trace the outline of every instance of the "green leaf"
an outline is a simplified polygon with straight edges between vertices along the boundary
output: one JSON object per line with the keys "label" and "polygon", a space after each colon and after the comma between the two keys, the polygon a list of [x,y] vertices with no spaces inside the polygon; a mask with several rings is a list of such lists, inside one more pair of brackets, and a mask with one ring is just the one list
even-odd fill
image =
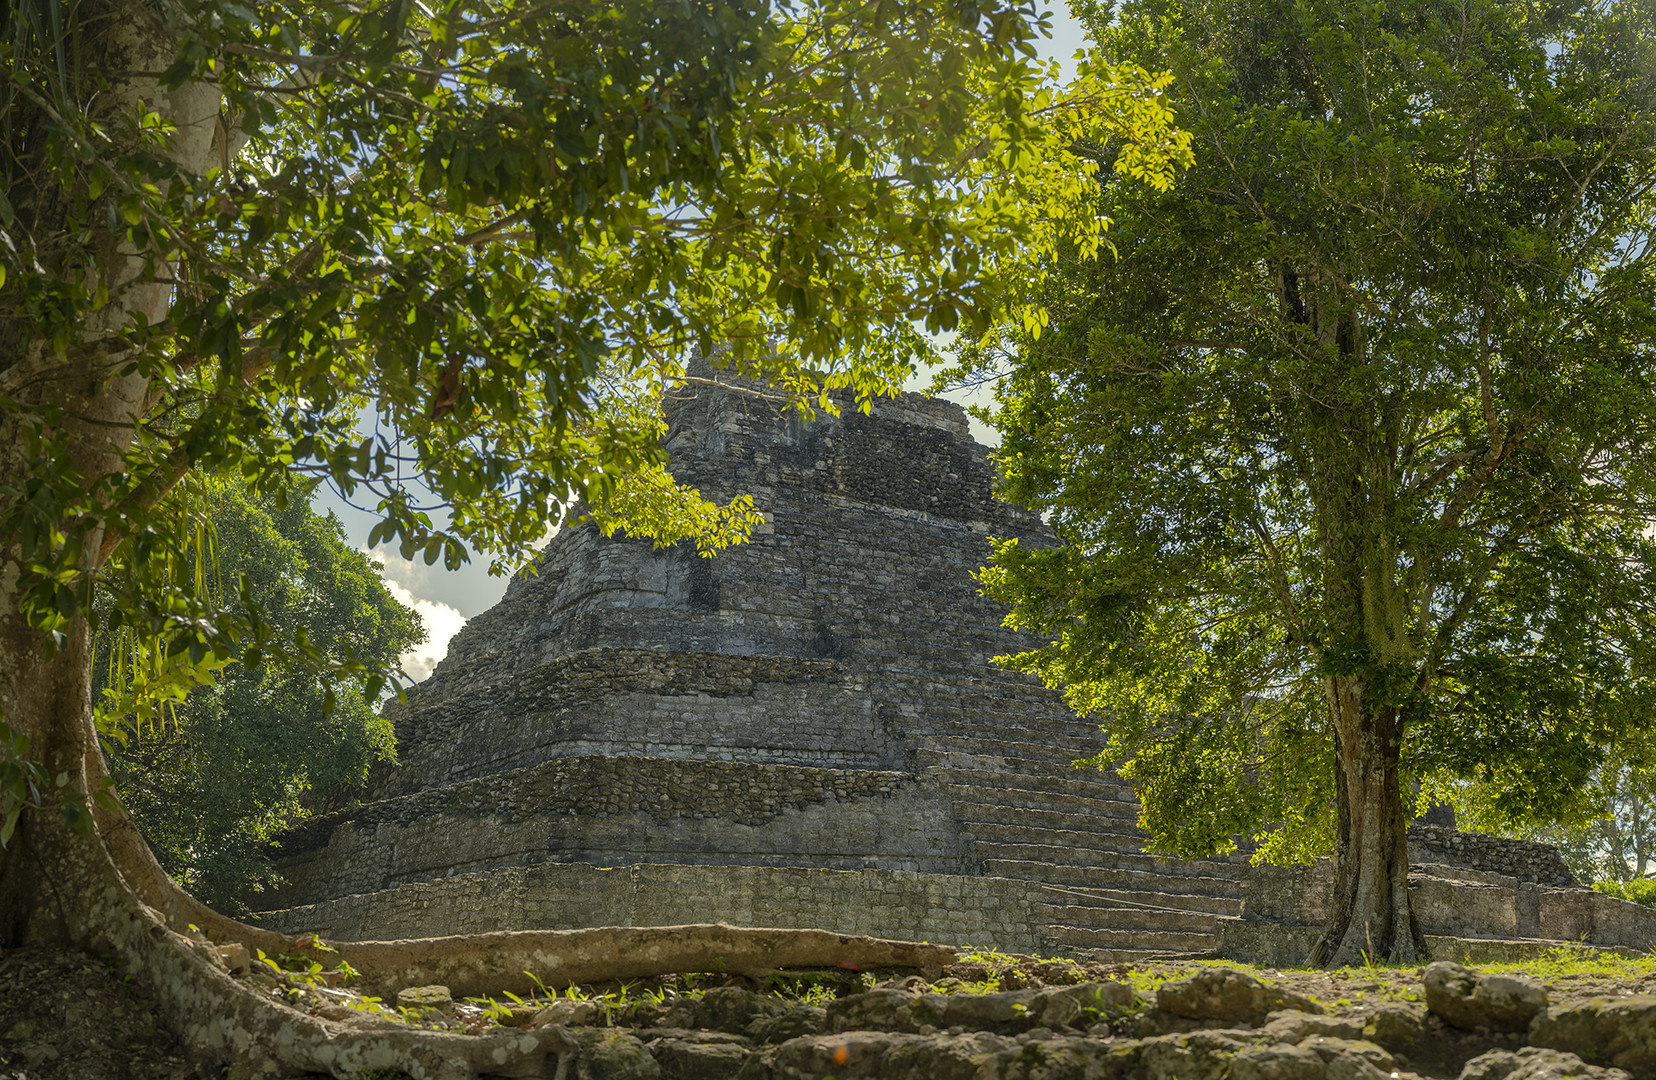
{"label": "green leaf", "polygon": [[90,809],[81,801],[77,799],[72,799],[63,803],[60,809],[62,818],[65,824],[75,832],[85,835],[93,832],[95,823]]}
{"label": "green leaf", "polygon": [[23,807],[22,801],[15,801],[7,800],[11,803],[0,823],[0,848],[4,848],[9,842],[15,831],[20,818]]}

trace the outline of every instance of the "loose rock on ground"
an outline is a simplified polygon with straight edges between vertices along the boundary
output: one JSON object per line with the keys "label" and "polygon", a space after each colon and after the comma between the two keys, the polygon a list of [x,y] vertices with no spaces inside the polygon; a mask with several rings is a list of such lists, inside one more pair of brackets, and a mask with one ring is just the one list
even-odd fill
{"label": "loose rock on ground", "polygon": [[[931,981],[912,975],[879,981],[861,972],[827,971],[779,981],[713,976],[668,978],[637,986],[588,987],[586,993],[524,1001],[456,1000],[441,986],[404,987],[392,1004],[363,1000],[331,972],[294,972],[228,955],[224,967],[261,992],[345,1025],[401,1023],[463,1033],[559,1024],[572,1036],[560,1073],[570,1080],[1197,1080],[1656,1080],[1656,997],[1635,993],[1646,984],[1566,977],[1555,983],[1439,962],[1422,969],[1254,973],[1217,965],[1087,965],[999,956],[955,964]],[[108,963],[79,954],[30,949],[0,953],[0,1080],[188,1080],[222,1075],[186,1061],[166,1033],[155,1030],[142,996]]]}

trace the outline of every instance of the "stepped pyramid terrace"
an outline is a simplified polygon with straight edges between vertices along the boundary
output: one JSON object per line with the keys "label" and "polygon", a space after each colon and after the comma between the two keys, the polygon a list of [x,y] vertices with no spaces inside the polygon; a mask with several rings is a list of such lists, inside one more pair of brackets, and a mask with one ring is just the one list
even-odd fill
{"label": "stepped pyramid terrace", "polygon": [[[1003,609],[978,594],[974,577],[995,535],[1052,543],[1039,518],[992,498],[992,466],[957,405],[914,395],[805,422],[745,388],[702,387],[670,396],[666,442],[674,474],[720,500],[748,492],[766,521],[752,541],[706,560],[687,545],[668,549],[587,527],[562,531],[494,608],[469,621],[434,674],[395,715],[401,762],[378,772],[359,807],[314,819],[282,837],[276,867],[289,883],[257,898],[265,926],[344,939],[380,939],[494,930],[724,921],[749,926],[802,927],[1114,960],[1220,951],[1292,964],[1319,916],[1317,875],[1252,872],[1242,855],[1187,861],[1146,856],[1134,792],[1115,775],[1071,765],[1101,748],[1103,734],[1035,680],[989,663],[1032,642],[1001,626]],[[1427,933],[1485,937],[1656,938],[1638,917],[1625,928],[1621,901],[1595,937],[1590,908],[1553,850],[1428,826],[1411,837],[1416,860],[1438,865],[1420,898]],[[1578,933],[1551,934],[1566,908]]]}
{"label": "stepped pyramid terrace", "polygon": [[1038,518],[992,499],[992,467],[957,405],[914,395],[805,422],[745,390],[705,388],[669,399],[667,445],[674,473],[718,500],[749,492],[767,519],[758,536],[711,559],[585,528],[563,531],[495,608],[471,620],[396,719],[401,763],[379,775],[361,808],[317,819],[283,838],[278,868],[291,884],[259,898],[269,924],[376,938],[489,929],[723,920],[753,925],[818,925],[858,933],[1120,954],[1211,949],[1216,915],[1239,912],[1242,860],[1172,861],[1144,856],[1133,792],[1116,777],[1070,764],[1097,751],[1102,734],[1036,681],[988,662],[1030,642],[1001,626],[1002,609],[978,595],[973,573],[987,558],[989,535],[1045,538]]}

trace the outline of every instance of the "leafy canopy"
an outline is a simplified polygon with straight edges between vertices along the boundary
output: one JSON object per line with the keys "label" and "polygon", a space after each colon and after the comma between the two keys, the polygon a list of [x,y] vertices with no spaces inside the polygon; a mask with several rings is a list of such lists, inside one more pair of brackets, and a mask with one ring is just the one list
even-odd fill
{"label": "leafy canopy", "polygon": [[[314,673],[266,664],[255,670],[237,661],[153,719],[106,714],[109,766],[121,797],[163,868],[199,898],[221,910],[239,911],[247,893],[271,882],[265,846],[272,835],[362,784],[375,760],[396,760],[392,726],[354,684],[334,688]],[[206,524],[211,540],[198,554],[203,587],[210,589],[247,577],[250,595],[277,633],[302,627],[316,640],[339,643],[370,667],[395,668],[399,654],[425,636],[417,615],[388,594],[377,565],[349,545],[336,518],[313,513],[308,493],[291,491],[283,506],[246,496],[236,478],[208,477],[172,493]],[[129,662],[153,660],[154,653],[102,635],[95,675],[109,714],[142,698],[131,692]]]}
{"label": "leafy canopy", "polygon": [[[1551,821],[1513,820],[1501,798],[1508,793],[1497,781],[1441,779],[1432,785],[1431,794],[1454,805],[1458,826],[1474,831],[1493,832],[1554,845],[1578,880],[1642,904],[1656,901],[1656,813],[1656,757],[1652,731],[1648,728],[1621,734],[1593,771],[1571,807]],[[1618,883],[1634,885],[1636,895],[1615,891]]]}
{"label": "leafy canopy", "polygon": [[[497,553],[505,570],[562,514],[583,503],[611,530],[625,523],[665,542],[690,536],[707,551],[741,539],[755,518],[746,501],[718,507],[674,486],[661,464],[659,390],[682,377],[687,356],[719,347],[726,370],[770,380],[787,399],[830,408],[828,391],[850,389],[859,401],[895,388],[932,346],[923,332],[982,326],[1007,307],[1001,284],[1029,249],[1062,236],[1095,247],[1105,222],[1090,209],[1088,177],[1098,164],[1071,151],[1079,137],[1115,144],[1120,171],[1165,182],[1186,152],[1159,94],[1165,83],[1136,68],[1095,66],[1062,96],[1032,58],[1037,9],[1017,0],[642,0],[535,3],[179,0],[140,31],[177,41],[176,60],[122,113],[116,73],[75,64],[83,46],[122,28],[93,24],[70,45],[24,17],[6,26],[0,206],[0,400],[27,467],[0,491],[0,532],[21,543],[23,610],[60,638],[89,607],[95,580],[114,598],[104,620],[157,641],[180,663],[222,664],[246,649],[316,669],[365,670],[269,632],[250,611],[219,611],[170,586],[163,569],[185,541],[155,507],[192,468],[238,473],[253,491],[279,498],[291,472],[324,479],[383,518],[372,538],[453,566],[475,549]],[[90,363],[100,375],[136,381],[135,440],[116,469],[82,476],[70,451],[88,436],[74,422],[62,377]],[[449,526],[436,528],[416,490],[449,508]]]}
{"label": "leafy canopy", "polygon": [[1374,714],[1397,718],[1402,742],[1359,747],[1377,770],[1401,764],[1404,778],[1479,777],[1504,820],[1542,820],[1567,812],[1609,745],[1651,724],[1656,656],[1656,386],[1652,382],[1656,309],[1656,12],[1640,1],[1565,5],[1489,0],[1454,5],[1383,0],[1134,0],[1094,27],[1106,59],[1173,71],[1179,121],[1193,130],[1196,165],[1164,193],[1106,177],[1100,203],[1118,210],[1114,260],[1062,249],[1037,296],[1053,314],[1046,334],[1014,326],[963,351],[968,371],[1001,373],[995,413],[1006,495],[1047,515],[1063,547],[1001,544],[983,580],[1046,645],[1010,661],[1064,689],[1077,710],[1108,718],[1109,748],[1100,759],[1135,780],[1156,847],[1187,855],[1227,849],[1234,833],[1258,832],[1267,858],[1329,851],[1335,811],[1334,679]]}

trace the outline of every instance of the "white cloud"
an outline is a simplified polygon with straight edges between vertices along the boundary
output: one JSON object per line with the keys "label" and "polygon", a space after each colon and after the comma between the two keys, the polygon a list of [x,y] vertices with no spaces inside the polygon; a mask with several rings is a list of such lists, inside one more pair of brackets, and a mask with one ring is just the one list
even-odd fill
{"label": "white cloud", "polygon": [[386,544],[374,549],[359,547],[361,553],[383,565],[382,576],[388,583],[395,583],[404,587],[416,596],[429,596],[445,573],[442,564],[426,565],[418,555],[412,560],[402,558],[394,546]]}
{"label": "white cloud", "polygon": [[406,587],[413,596],[441,603],[458,611],[468,618],[493,606],[501,598],[509,579],[488,574],[489,559],[477,557],[454,572],[446,570],[441,561],[428,566],[418,554],[413,560],[403,559],[394,545],[387,544],[375,549],[358,548],[365,554],[383,564],[383,578]]}
{"label": "white cloud", "polygon": [[424,623],[427,634],[427,640],[403,653],[400,659],[404,671],[416,681],[424,681],[446,655],[450,641],[466,622],[466,617],[456,608],[440,602],[419,598],[399,582],[387,579],[384,584],[395,599],[416,611]]}

